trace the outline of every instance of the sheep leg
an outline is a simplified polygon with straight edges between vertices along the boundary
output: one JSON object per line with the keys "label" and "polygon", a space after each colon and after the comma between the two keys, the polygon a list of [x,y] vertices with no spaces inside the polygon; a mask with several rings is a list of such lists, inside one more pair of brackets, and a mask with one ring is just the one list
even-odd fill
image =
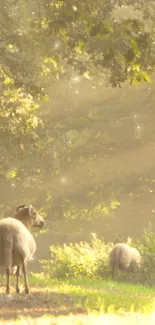
{"label": "sheep leg", "polygon": [[6,268],[7,284],[6,282],[6,294],[10,294],[10,268]]}
{"label": "sheep leg", "polygon": [[28,283],[27,270],[27,265],[25,261],[22,261],[22,265],[24,278],[25,286],[25,293],[28,294],[29,294],[29,287]]}
{"label": "sheep leg", "polygon": [[112,265],[112,279],[115,280],[116,274],[116,266],[114,265]]}
{"label": "sheep leg", "polygon": [[16,275],[16,282],[17,280],[16,285],[16,293],[19,294],[20,294],[19,281],[20,270],[20,266],[21,265],[17,266]]}

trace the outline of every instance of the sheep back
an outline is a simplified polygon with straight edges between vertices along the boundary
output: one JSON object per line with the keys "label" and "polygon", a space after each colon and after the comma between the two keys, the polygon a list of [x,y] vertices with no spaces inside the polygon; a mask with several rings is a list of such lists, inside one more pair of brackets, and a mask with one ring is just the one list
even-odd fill
{"label": "sheep back", "polygon": [[117,267],[121,269],[122,270],[124,270],[128,268],[132,262],[137,263],[135,264],[140,265],[141,260],[141,256],[139,252],[136,248],[132,247],[127,244],[123,243],[117,243],[112,249],[110,255],[110,263],[112,267]]}
{"label": "sheep back", "polygon": [[9,217],[10,218],[5,218],[0,220],[0,264],[5,267],[9,267],[16,266],[21,264],[21,259],[26,260],[28,260],[35,253],[36,249],[36,243],[32,235],[22,222],[16,219]]}

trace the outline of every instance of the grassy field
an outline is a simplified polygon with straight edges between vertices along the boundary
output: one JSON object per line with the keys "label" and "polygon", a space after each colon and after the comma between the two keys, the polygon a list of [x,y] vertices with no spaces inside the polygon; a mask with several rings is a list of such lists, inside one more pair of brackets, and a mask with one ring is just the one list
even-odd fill
{"label": "grassy field", "polygon": [[45,324],[56,325],[81,325],[94,324],[98,325],[103,324],[112,325],[149,324],[155,324],[155,288],[151,288],[109,281],[94,280],[84,280],[56,281],[33,276],[28,278],[31,288],[31,293],[28,297],[23,293],[19,296],[15,295],[14,279],[12,278],[11,296],[5,296],[4,291],[5,278],[1,279],[2,285],[0,299],[0,324],[24,324],[41,325]]}

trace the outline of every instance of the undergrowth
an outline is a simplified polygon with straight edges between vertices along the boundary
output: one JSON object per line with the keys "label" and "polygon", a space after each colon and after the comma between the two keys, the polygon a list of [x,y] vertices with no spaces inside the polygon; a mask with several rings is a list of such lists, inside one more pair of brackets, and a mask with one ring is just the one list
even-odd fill
{"label": "undergrowth", "polygon": [[[77,279],[81,278],[90,279],[109,279],[111,276],[111,272],[109,264],[109,254],[114,244],[111,242],[106,244],[103,238],[99,239],[96,234],[92,234],[90,242],[81,241],[80,243],[72,243],[54,246],[55,245],[50,246],[51,259],[47,260],[40,260],[40,263],[44,272],[51,278],[63,279],[67,278],[68,279],[76,278]],[[150,225],[149,228],[145,230],[141,239],[136,241],[134,238],[127,238],[126,242],[135,247],[139,250],[142,256],[142,264],[141,269],[137,268],[134,272],[128,273],[123,278],[121,273],[118,274],[118,279],[124,279],[125,281],[137,283],[144,283],[152,285],[155,283],[155,235],[152,230]]]}

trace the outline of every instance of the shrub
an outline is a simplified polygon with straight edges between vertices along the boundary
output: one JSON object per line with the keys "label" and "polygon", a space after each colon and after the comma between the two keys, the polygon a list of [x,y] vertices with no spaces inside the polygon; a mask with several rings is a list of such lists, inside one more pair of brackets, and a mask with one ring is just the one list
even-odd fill
{"label": "shrub", "polygon": [[83,241],[76,243],[64,244],[61,246],[50,246],[51,256],[51,260],[41,260],[40,262],[43,268],[51,277],[60,278],[66,278],[64,277],[73,278],[71,277],[81,278],[85,277],[90,278],[100,278],[104,275],[105,276],[109,276],[109,265],[108,261],[109,257],[109,253],[112,247],[112,242],[106,245],[104,241],[97,238],[96,234],[92,234],[91,238],[90,243]]}
{"label": "shrub", "polygon": [[136,247],[140,252],[142,256],[142,264],[141,268],[137,270],[136,274],[135,278],[134,274],[130,274],[129,279],[135,282],[140,281],[141,283],[154,284],[155,282],[155,235],[152,229],[151,225],[146,229],[145,229],[142,237],[141,240],[132,240],[132,245]]}

